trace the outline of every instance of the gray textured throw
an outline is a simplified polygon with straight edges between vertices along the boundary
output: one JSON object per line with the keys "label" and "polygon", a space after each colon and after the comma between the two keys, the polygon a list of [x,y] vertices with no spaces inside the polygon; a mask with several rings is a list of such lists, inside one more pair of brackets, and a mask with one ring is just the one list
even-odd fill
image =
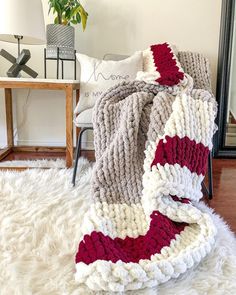
{"label": "gray textured throw", "polygon": [[[193,89],[192,79],[185,74],[182,85],[164,86],[137,81],[120,84],[112,88],[97,101],[94,114],[94,127],[96,162],[93,177],[93,203],[85,218],[82,230],[84,234],[76,256],[76,280],[96,291],[100,290],[121,292],[155,286],[177,277],[199,263],[212,250],[216,233],[216,229],[210,216],[197,208],[195,204],[202,196],[201,185],[206,169],[207,158],[212,147],[212,138],[214,130],[214,121],[216,114],[216,102],[210,91],[202,89]],[[197,69],[195,64],[197,60],[191,54],[183,53],[180,58],[186,70]],[[200,80],[195,82],[196,87],[210,88],[209,79],[204,79],[204,71],[201,75],[196,73]],[[208,65],[202,60],[205,67]]]}

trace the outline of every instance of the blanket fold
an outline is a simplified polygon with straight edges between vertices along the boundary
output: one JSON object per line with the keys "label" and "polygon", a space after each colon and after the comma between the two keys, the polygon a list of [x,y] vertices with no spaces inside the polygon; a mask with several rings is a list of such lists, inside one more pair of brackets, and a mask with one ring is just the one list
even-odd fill
{"label": "blanket fold", "polygon": [[149,84],[143,81],[126,82],[112,88],[96,102],[94,117],[94,134],[96,161],[93,177],[93,203],[86,215],[82,230],[84,236],[80,242],[76,258],[76,279],[78,283],[85,284],[93,290],[100,290],[120,292],[155,286],[177,277],[198,264],[213,248],[216,229],[209,215],[200,211],[194,204],[202,197],[201,186],[206,170],[207,157],[212,147],[212,140],[216,110],[215,100],[210,92],[202,90],[193,90],[190,76],[186,76],[188,87],[167,87],[159,85]]}

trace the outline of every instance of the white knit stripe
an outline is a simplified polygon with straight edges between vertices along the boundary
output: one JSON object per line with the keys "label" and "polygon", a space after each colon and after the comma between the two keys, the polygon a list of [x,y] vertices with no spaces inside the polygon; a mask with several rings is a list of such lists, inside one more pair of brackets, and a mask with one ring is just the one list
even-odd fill
{"label": "white knit stripe", "polygon": [[[150,216],[153,211],[158,210],[163,214],[176,221],[182,221],[192,223],[196,222],[202,213],[190,204],[185,204],[178,202],[174,202],[172,198],[168,195],[176,196],[180,198],[186,198],[192,201],[197,201],[202,197],[201,186],[204,176],[193,173],[186,167],[182,167],[178,164],[171,165],[167,163],[163,166],[159,164],[151,168],[151,164],[153,160],[155,152],[154,151],[154,143],[151,141],[146,151],[146,157],[144,163],[143,188],[142,197],[142,203],[146,216]],[[182,209],[185,219],[176,219],[175,210],[182,216]],[[171,210],[173,214],[169,214]],[[166,201],[169,204],[166,206]]]}
{"label": "white knit stripe", "polygon": [[151,47],[147,48],[147,49],[143,51],[143,66],[144,72],[154,73],[155,71],[158,75],[157,79],[158,78],[160,77],[160,73],[157,71],[154,59],[152,49],[151,51]]}
{"label": "white knit stripe", "polygon": [[110,261],[105,261],[99,260],[88,265],[81,262],[76,264],[76,271],[75,278],[78,283],[86,284],[93,290],[97,291],[110,289],[111,291],[118,292],[156,286],[167,281],[171,278],[176,278],[194,265],[198,264],[210,251],[213,245],[216,232],[215,227],[207,214],[202,214],[201,218],[198,220],[198,224],[188,226],[178,235],[176,235],[176,240],[172,240],[170,246],[162,249],[160,254],[152,255],[150,260],[146,259],[140,260],[139,263],[125,263],[121,261],[114,263]]}
{"label": "white knit stripe", "polygon": [[109,204],[105,202],[98,202],[94,203],[86,214],[82,228],[82,234],[91,234],[94,230],[114,238],[118,237],[123,239],[127,236],[135,238],[141,235],[145,235],[149,228],[150,220],[150,215],[157,210],[172,220],[179,222],[196,223],[203,213],[190,204],[176,202],[168,195],[175,195],[181,198],[188,198],[191,200],[198,200],[202,195],[200,188],[203,177],[189,171],[186,167],[182,168],[178,164],[172,165],[165,164],[165,166],[153,167],[152,171],[145,172],[143,179],[143,194],[141,200],[141,204],[132,204],[131,206],[126,204]]}
{"label": "white knit stripe", "polygon": [[[143,198],[146,198],[147,202],[151,201],[152,196],[163,195],[169,195],[176,196],[182,198],[187,198],[191,200],[197,200],[201,199],[203,195],[201,191],[201,185],[204,178],[202,174],[199,175],[190,171],[186,166],[182,167],[178,164],[171,165],[167,163],[163,166],[159,163],[151,168],[145,162],[145,172],[143,176]],[[149,207],[152,208],[151,204]]]}
{"label": "white knit stripe", "polygon": [[166,164],[162,167],[159,163],[156,168],[154,165],[151,170],[146,170],[143,176],[143,186],[142,203],[146,216],[150,216],[153,211],[158,210],[158,211],[172,220],[178,222],[197,223],[203,214],[203,213],[191,204],[176,202],[172,199],[170,195],[176,196],[182,198],[187,198],[193,201],[198,201],[202,197],[201,188],[201,183],[203,179],[202,175],[199,176],[195,173],[193,173],[185,167],[182,168],[179,164],[172,165]]}
{"label": "white knit stripe", "polygon": [[154,60],[153,54],[151,49],[150,47],[143,51],[143,71],[139,71],[137,74],[136,79],[144,81],[148,83],[159,84],[155,81],[162,76],[160,74],[157,70],[156,67]]}
{"label": "white knit stripe", "polygon": [[204,178],[202,174],[198,175],[192,172],[186,167],[182,167],[177,163],[173,165],[167,163],[163,166],[159,164],[159,163],[151,168],[151,165],[155,156],[156,146],[156,142],[150,141],[146,149],[145,154],[144,166],[143,185],[143,195],[142,204],[144,201],[149,204],[148,207],[153,209],[152,205],[153,203],[153,198],[156,199],[157,195],[163,195],[161,194],[170,195],[175,195],[181,198],[187,198],[191,200],[199,200],[202,196],[201,188],[201,184]]}
{"label": "white knit stripe", "polygon": [[118,237],[123,239],[128,236],[129,237],[135,238],[141,235],[145,235],[149,228],[150,220],[149,215],[147,218],[142,207],[142,204],[133,204],[130,206],[124,203],[122,204],[109,204],[105,202],[97,202],[92,204],[84,219],[84,222],[82,226],[81,230],[83,234],[90,234],[94,231],[101,232],[105,235],[107,235],[114,239],[114,238]]}
{"label": "white knit stripe", "polygon": [[164,130],[164,135],[158,139],[164,138],[167,136],[173,137],[177,135],[181,138],[187,136],[190,140],[194,140],[198,143],[202,143],[205,147],[209,147],[209,149],[212,149],[212,140],[214,124],[215,114],[215,106],[213,102],[209,101],[204,101],[192,98],[191,96],[184,93],[180,96],[177,96],[172,106],[173,111],[170,117],[166,123]]}
{"label": "white knit stripe", "polygon": [[158,142],[159,142],[159,139],[157,139],[156,142],[152,141],[147,142],[147,146],[145,152],[144,167],[144,171],[150,171],[151,167],[151,165],[155,157],[155,154]]}
{"label": "white knit stripe", "polygon": [[146,72],[138,71],[136,77],[137,80],[143,81],[150,84],[160,84],[155,81],[160,77],[160,76],[159,72],[155,71],[157,72]]}

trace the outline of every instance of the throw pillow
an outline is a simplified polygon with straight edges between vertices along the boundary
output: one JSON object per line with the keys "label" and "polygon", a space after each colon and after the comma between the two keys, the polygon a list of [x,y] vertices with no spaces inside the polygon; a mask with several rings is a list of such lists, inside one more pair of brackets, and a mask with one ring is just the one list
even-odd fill
{"label": "throw pillow", "polygon": [[111,87],[123,81],[131,81],[135,79],[138,71],[141,71],[143,68],[143,61],[142,52],[137,52],[129,57],[120,61],[102,60],[87,56],[87,55],[77,53],[76,55],[80,64],[81,74],[80,82],[81,81],[80,95],[80,99],[75,109],[76,115],[86,109],[93,107],[97,98],[99,97]]}

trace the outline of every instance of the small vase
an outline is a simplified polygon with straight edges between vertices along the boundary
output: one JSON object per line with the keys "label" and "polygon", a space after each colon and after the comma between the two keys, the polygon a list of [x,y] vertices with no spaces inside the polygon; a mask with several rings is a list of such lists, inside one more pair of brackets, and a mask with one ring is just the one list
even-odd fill
{"label": "small vase", "polygon": [[48,24],[46,30],[47,40],[46,57],[49,59],[56,59],[57,57],[58,52],[59,54],[59,58],[62,59],[70,60],[74,60],[75,56],[74,50],[75,36],[75,32],[74,28],[75,27],[56,24]]}

